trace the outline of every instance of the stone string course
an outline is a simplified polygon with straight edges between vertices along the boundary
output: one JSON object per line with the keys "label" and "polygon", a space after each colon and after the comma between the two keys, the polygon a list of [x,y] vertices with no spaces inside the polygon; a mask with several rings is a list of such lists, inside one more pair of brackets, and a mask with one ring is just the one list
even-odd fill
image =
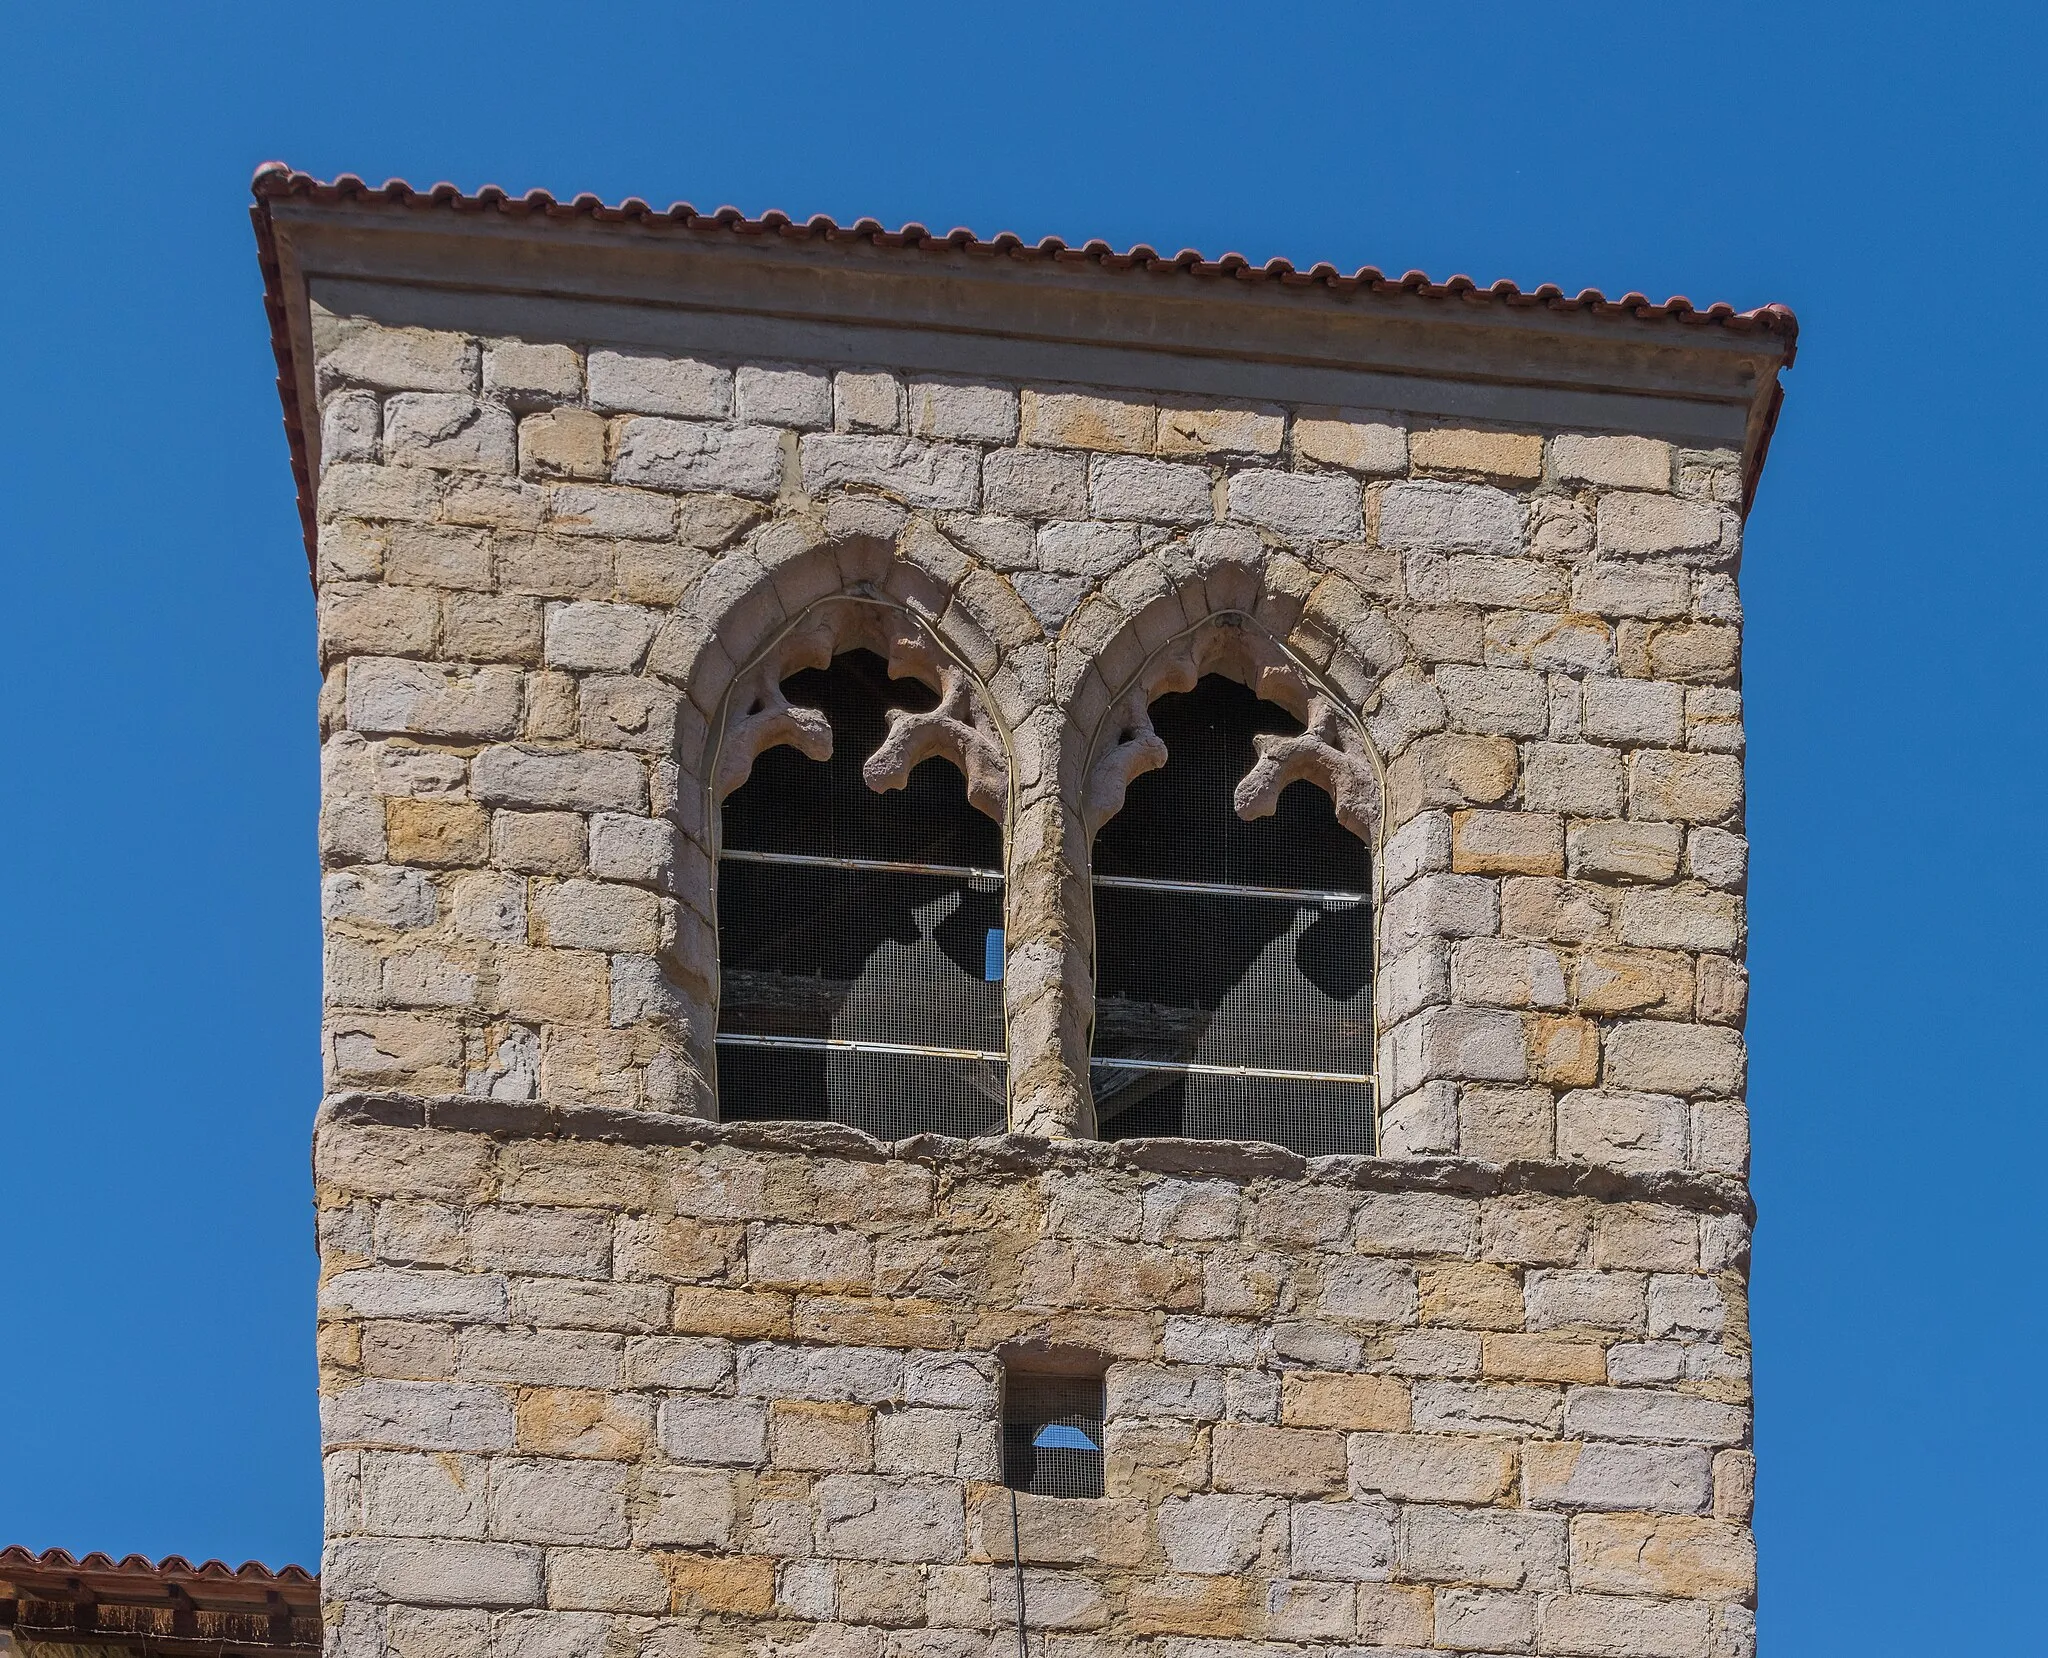
{"label": "stone string course", "polygon": [[[997,1451],[999,1350],[1086,1349],[1108,1362],[1108,1495],[1097,1501],[1019,1500],[1030,1658],[1334,1658],[1339,1651],[1738,1658],[1753,1654],[1740,622],[1740,456],[1630,434],[1433,427],[1384,411],[1192,401],[392,328],[316,310],[327,1107],[317,1141],[330,1644],[337,1658],[999,1658],[1016,1651],[1009,1509]],[[849,1131],[716,1123],[716,778],[751,681],[800,628],[844,639],[879,626],[943,668],[1005,821],[1010,1137],[879,1146]],[[1267,1148],[1092,1143],[1087,781],[1120,736],[1119,710],[1177,661],[1274,664],[1339,738],[1375,825],[1381,1160],[1303,1160]]]}

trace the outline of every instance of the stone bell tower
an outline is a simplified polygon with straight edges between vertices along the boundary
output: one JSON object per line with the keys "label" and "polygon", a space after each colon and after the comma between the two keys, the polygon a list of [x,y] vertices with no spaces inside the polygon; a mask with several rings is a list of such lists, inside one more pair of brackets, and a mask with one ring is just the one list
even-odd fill
{"label": "stone bell tower", "polygon": [[328,1645],[335,1658],[987,1658],[1240,1658],[1443,1651],[1601,1658],[1743,1658],[1754,1651],[1739,546],[1796,334],[1782,308],[1751,312],[927,232],[314,180],[273,165],[257,173],[255,219],[320,618],[326,1087],[316,1126]]}

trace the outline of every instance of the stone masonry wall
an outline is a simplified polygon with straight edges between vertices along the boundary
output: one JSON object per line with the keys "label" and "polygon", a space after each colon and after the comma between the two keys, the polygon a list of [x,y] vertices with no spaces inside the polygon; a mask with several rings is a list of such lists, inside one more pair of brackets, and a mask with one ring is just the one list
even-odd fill
{"label": "stone masonry wall", "polygon": [[1383,790],[1375,862],[1382,903],[1377,983],[1385,1150],[1741,1173],[1745,1169],[1742,789],[1735,453],[1683,451],[1646,436],[1429,429],[1358,411],[1184,405],[1029,386],[920,383],[895,374],[701,362],[389,328],[322,315],[321,577],[329,1084],[648,1107],[714,1116],[716,757],[739,715],[726,696],[796,623],[836,592],[871,593],[966,670],[1005,751],[1010,799],[1007,937],[1013,1127],[1057,1135],[1091,1132],[1085,1075],[1093,974],[1082,799],[1109,712],[1181,636],[1229,623],[1331,704]]}
{"label": "stone masonry wall", "polygon": [[1735,1658],[1753,1652],[1745,1214],[1732,1182],[1590,1179],[1550,1165],[1401,1164],[1169,1142],[907,1142],[893,1155],[843,1129],[638,1119],[657,1144],[627,1144],[615,1111],[608,1140],[549,1136],[571,1124],[537,1107],[456,1102],[447,1112],[360,1098],[331,1107],[318,1147],[324,1279],[321,1336],[330,1543],[324,1578],[335,1658],[1002,1658],[1016,1650],[1008,1494],[1000,1484],[998,1349],[1064,1344],[1108,1357],[1105,1497],[1018,1499],[1031,1658],[1308,1658],[1364,1650]]}
{"label": "stone masonry wall", "polygon": [[[328,1621],[334,1658],[997,1658],[1016,1649],[1009,1512],[997,1455],[999,1356],[1087,1351],[1109,1365],[1106,1497],[1019,1500],[1030,1658],[1333,1658],[1337,1652],[1549,1653],[1578,1658],[1748,1658],[1753,1651],[1739,648],[1739,456],[1639,433],[1445,427],[1378,410],[1237,404],[796,363],[667,357],[577,341],[400,329],[317,309],[327,1094],[317,1142]],[[940,752],[1004,818],[1010,1136],[879,1145],[844,1128],[717,1122],[717,804],[734,762],[774,736],[773,684],[789,652],[858,639],[902,650],[960,715]],[[1382,1158],[1304,1160],[1271,1148],[1091,1139],[1089,832],[1115,802],[1152,691],[1195,669],[1233,673],[1308,712],[1301,764],[1374,848]]]}

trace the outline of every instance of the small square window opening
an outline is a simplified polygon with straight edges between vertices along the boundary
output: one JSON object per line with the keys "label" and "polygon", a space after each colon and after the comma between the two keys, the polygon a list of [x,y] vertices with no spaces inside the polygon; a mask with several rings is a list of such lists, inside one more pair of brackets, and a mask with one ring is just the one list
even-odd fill
{"label": "small square window opening", "polygon": [[1010,1372],[1006,1375],[1004,1397],[1004,1480],[1012,1489],[1038,1495],[1061,1497],[1101,1497],[1104,1490],[1103,1465],[1104,1386],[1099,1377]]}

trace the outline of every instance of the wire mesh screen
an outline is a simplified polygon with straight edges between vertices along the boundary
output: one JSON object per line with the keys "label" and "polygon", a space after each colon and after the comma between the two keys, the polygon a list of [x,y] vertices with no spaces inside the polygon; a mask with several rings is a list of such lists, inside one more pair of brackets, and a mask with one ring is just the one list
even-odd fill
{"label": "wire mesh screen", "polygon": [[1104,825],[1095,842],[1096,1025],[1091,1079],[1102,1137],[1177,1136],[1275,1142],[1311,1156],[1373,1150],[1372,918],[1367,850],[1338,823],[1329,798],[1306,781],[1288,787],[1273,818],[1247,823],[1235,816],[1231,794],[1256,761],[1254,734],[1299,730],[1286,713],[1233,682],[1211,675],[1190,693],[1161,696],[1150,712],[1169,755],[1167,766],[1133,781],[1124,811]]}
{"label": "wire mesh screen", "polygon": [[1103,1493],[1103,1450],[1104,1388],[1099,1378],[1007,1373],[1004,1381],[1004,1481],[1011,1488],[1040,1495],[1067,1497],[1100,1497]]}
{"label": "wire mesh screen", "polygon": [[890,680],[879,657],[852,652],[784,683],[792,702],[824,710],[834,734],[833,755],[821,764],[788,749],[770,750],[726,804],[718,898],[721,968],[719,1048],[721,1114],[730,1119],[824,1119],[845,1122],[888,1140],[928,1131],[964,1135],[992,1132],[1004,1124],[1000,829],[969,805],[959,773],[940,759],[917,766],[906,789],[882,796],[869,789],[859,769],[885,736],[887,708],[927,706],[932,694],[913,682]]}

